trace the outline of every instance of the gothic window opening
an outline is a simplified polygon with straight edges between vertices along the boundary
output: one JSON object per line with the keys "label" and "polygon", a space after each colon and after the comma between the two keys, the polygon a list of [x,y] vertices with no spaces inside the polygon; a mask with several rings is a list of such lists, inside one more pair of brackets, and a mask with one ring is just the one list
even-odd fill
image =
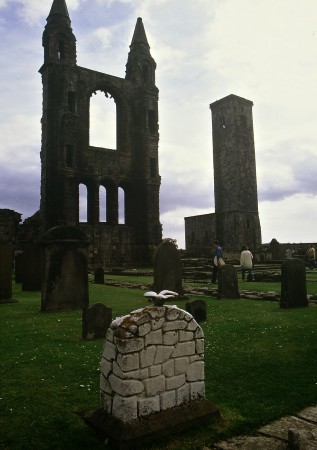
{"label": "gothic window opening", "polygon": [[59,60],[64,60],[65,58],[65,44],[63,40],[59,40],[58,43],[58,49],[57,56]]}
{"label": "gothic window opening", "polygon": [[119,224],[125,224],[125,192],[123,188],[119,187],[118,192],[118,216]]}
{"label": "gothic window opening", "polygon": [[99,221],[102,222],[107,222],[107,207],[106,209],[107,201],[107,192],[105,187],[104,186],[100,186],[99,189]]}
{"label": "gothic window opening", "polygon": [[117,117],[116,104],[112,96],[106,92],[98,91],[93,93],[90,99],[90,146],[112,149],[117,149]]}
{"label": "gothic window opening", "polygon": [[79,186],[79,222],[82,223],[87,223],[88,215],[88,194],[87,187],[85,184],[81,183]]}

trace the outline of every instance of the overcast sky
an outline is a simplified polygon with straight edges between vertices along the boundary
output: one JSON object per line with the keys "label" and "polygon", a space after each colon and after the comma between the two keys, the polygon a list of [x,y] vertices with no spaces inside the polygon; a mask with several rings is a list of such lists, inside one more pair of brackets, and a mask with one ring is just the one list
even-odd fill
{"label": "overcast sky", "polygon": [[[263,243],[275,238],[280,242],[317,242],[317,0],[66,0],[74,34],[77,39],[77,62],[80,66],[124,78],[128,52],[137,18],[142,17],[152,54],[157,64],[156,84],[159,89],[159,118],[160,132],[159,161],[162,180],[160,199],[161,220],[164,237],[177,239],[180,248],[184,248],[184,217],[214,212],[212,141],[211,115],[209,104],[232,93],[252,101],[257,169],[259,208]],[[43,62],[42,34],[53,0],[0,0],[1,65],[0,78],[1,95],[0,100],[0,208],[9,208],[21,213],[23,220],[38,211],[40,198],[40,162],[42,95],[41,77],[38,71]]]}

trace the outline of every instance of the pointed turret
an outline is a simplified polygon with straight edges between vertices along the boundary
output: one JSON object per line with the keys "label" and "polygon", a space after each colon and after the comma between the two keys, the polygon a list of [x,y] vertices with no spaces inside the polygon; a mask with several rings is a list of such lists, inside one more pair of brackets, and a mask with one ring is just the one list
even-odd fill
{"label": "pointed turret", "polygon": [[150,46],[149,46],[144,27],[142,20],[142,18],[138,18],[132,39],[131,46],[130,44],[131,51],[135,46],[140,45],[144,45],[148,52],[149,53]]}
{"label": "pointed turret", "polygon": [[42,44],[44,48],[44,64],[51,62],[57,62],[61,64],[76,65],[76,39],[72,31],[70,18],[65,0],[54,0],[49,14],[47,18],[47,24],[44,30]]}
{"label": "pointed turret", "polygon": [[71,23],[67,7],[65,0],[54,0],[48,17],[47,20],[48,23],[55,23],[60,22],[58,23],[63,23],[69,27]]}
{"label": "pointed turret", "polygon": [[136,84],[155,85],[155,74],[156,64],[150,53],[150,49],[143,24],[142,18],[138,18],[132,39],[126,67],[126,78]]}

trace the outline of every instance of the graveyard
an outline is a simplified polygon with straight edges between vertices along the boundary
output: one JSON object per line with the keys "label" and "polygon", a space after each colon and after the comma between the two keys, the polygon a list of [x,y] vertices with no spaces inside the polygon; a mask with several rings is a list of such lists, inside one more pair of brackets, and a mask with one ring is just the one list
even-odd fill
{"label": "graveyard", "polygon": [[[205,338],[205,380],[206,398],[219,407],[221,420],[196,425],[181,433],[139,447],[145,449],[200,449],[235,435],[251,433],[258,427],[283,416],[316,404],[316,376],[317,370],[316,343],[317,306],[314,300],[308,301],[308,307],[283,309],[276,300],[262,300],[258,298],[244,298],[244,292],[281,292],[281,283],[276,281],[243,283],[238,273],[240,299],[220,299],[206,293],[210,286],[203,281],[198,282],[183,281],[185,298],[167,300],[165,304],[185,309],[186,302],[197,299],[206,301],[206,321],[200,322]],[[2,348],[1,371],[1,448],[19,450],[33,448],[50,449],[113,448],[104,444],[84,420],[85,416],[100,407],[100,363],[105,339],[82,339],[82,309],[64,312],[41,312],[41,293],[37,291],[22,291],[20,283],[13,283],[12,297],[16,302],[1,305],[1,336]],[[112,317],[116,318],[150,305],[144,294],[154,281],[150,269],[144,269],[138,277],[131,272],[118,274],[105,274],[105,284],[95,283],[93,274],[89,274],[89,304],[102,303],[112,310]],[[316,296],[317,271],[307,271],[307,296]]]}

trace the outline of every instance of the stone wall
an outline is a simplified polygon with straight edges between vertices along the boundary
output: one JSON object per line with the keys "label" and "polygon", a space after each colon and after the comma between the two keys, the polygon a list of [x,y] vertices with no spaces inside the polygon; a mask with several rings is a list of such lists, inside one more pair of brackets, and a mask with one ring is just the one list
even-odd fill
{"label": "stone wall", "polygon": [[102,406],[107,413],[124,422],[148,416],[201,398],[205,397],[204,368],[204,336],[201,328],[190,314],[174,306],[165,306],[159,307],[147,307],[137,310],[126,316],[114,320],[108,330],[102,357],[100,381],[101,399]]}
{"label": "stone wall", "polygon": [[0,242],[11,242],[15,243],[19,224],[21,221],[21,214],[10,209],[0,209]]}
{"label": "stone wall", "polygon": [[213,213],[195,216],[185,217],[185,240],[186,252],[190,254],[198,254],[202,257],[210,257],[212,246],[213,248],[213,242],[216,238],[216,215]]}

